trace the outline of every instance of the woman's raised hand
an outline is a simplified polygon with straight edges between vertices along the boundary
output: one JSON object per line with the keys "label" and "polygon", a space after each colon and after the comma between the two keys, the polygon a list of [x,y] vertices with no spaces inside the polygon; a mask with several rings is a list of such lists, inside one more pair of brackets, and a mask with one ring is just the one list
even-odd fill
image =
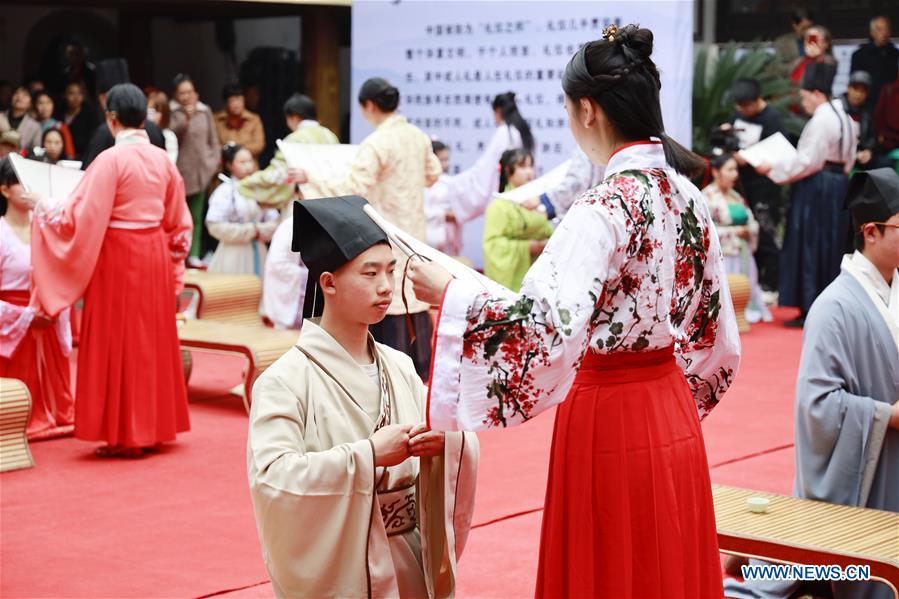
{"label": "woman's raised hand", "polygon": [[425,262],[417,260],[412,260],[409,265],[408,275],[413,284],[414,293],[419,300],[434,305],[439,305],[446,287],[453,278],[451,274],[443,267],[431,262]]}

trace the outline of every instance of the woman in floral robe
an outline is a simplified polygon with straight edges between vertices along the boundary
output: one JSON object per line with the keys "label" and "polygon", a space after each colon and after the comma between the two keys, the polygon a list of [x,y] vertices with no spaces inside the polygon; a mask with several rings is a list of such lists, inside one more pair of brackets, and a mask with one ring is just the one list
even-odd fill
{"label": "woman in floral robe", "polygon": [[605,180],[577,200],[525,278],[520,293],[479,289],[430,264],[414,263],[411,274],[419,299],[441,304],[429,401],[430,426],[446,430],[472,430],[521,424],[564,400],[557,411],[541,543],[536,596],[613,597],[628,596],[721,597],[722,583],[709,474],[699,421],[712,410],[732,382],[739,364],[739,340],[717,236],[701,193],[681,174],[700,168],[699,159],[665,135],[658,98],[659,75],[651,59],[652,32],[629,25],[583,47],[569,62],[563,82],[572,134],[593,163],[606,165]]}

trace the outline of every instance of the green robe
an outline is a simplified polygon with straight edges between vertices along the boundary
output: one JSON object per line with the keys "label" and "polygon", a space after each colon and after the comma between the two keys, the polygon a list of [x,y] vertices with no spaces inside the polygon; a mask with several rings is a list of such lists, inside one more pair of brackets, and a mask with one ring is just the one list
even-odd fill
{"label": "green robe", "polygon": [[[243,197],[253,200],[264,206],[271,207],[279,207],[290,201],[294,194],[294,186],[288,183],[288,168],[282,152],[278,150],[270,163],[266,168],[244,178],[238,184],[238,191]],[[282,140],[287,143],[328,144],[338,144],[339,140],[336,135],[324,126],[317,124],[311,124],[306,126],[302,125]]]}
{"label": "green robe", "polygon": [[529,246],[531,240],[540,240],[549,238],[553,232],[553,228],[543,213],[525,209],[516,203],[502,199],[496,199],[488,206],[486,213],[483,238],[484,272],[488,277],[513,291],[518,292],[524,277],[535,259],[530,253]]}

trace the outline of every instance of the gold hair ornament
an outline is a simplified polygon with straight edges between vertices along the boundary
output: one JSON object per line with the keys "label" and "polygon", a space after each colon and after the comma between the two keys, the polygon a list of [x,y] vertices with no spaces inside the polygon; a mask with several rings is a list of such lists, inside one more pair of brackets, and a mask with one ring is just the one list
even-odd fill
{"label": "gold hair ornament", "polygon": [[614,42],[615,38],[615,34],[618,32],[618,28],[616,24],[611,24],[603,29],[602,35],[606,40],[610,42]]}

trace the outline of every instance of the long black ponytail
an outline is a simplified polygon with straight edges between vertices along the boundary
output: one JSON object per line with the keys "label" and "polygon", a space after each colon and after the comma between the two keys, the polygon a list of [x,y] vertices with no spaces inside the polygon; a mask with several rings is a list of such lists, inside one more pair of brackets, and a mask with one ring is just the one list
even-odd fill
{"label": "long black ponytail", "polygon": [[506,124],[513,126],[519,131],[524,149],[531,153],[534,151],[534,138],[529,126],[519,111],[517,105],[514,92],[507,92],[496,96],[493,101],[492,106],[493,110],[499,110]]}

